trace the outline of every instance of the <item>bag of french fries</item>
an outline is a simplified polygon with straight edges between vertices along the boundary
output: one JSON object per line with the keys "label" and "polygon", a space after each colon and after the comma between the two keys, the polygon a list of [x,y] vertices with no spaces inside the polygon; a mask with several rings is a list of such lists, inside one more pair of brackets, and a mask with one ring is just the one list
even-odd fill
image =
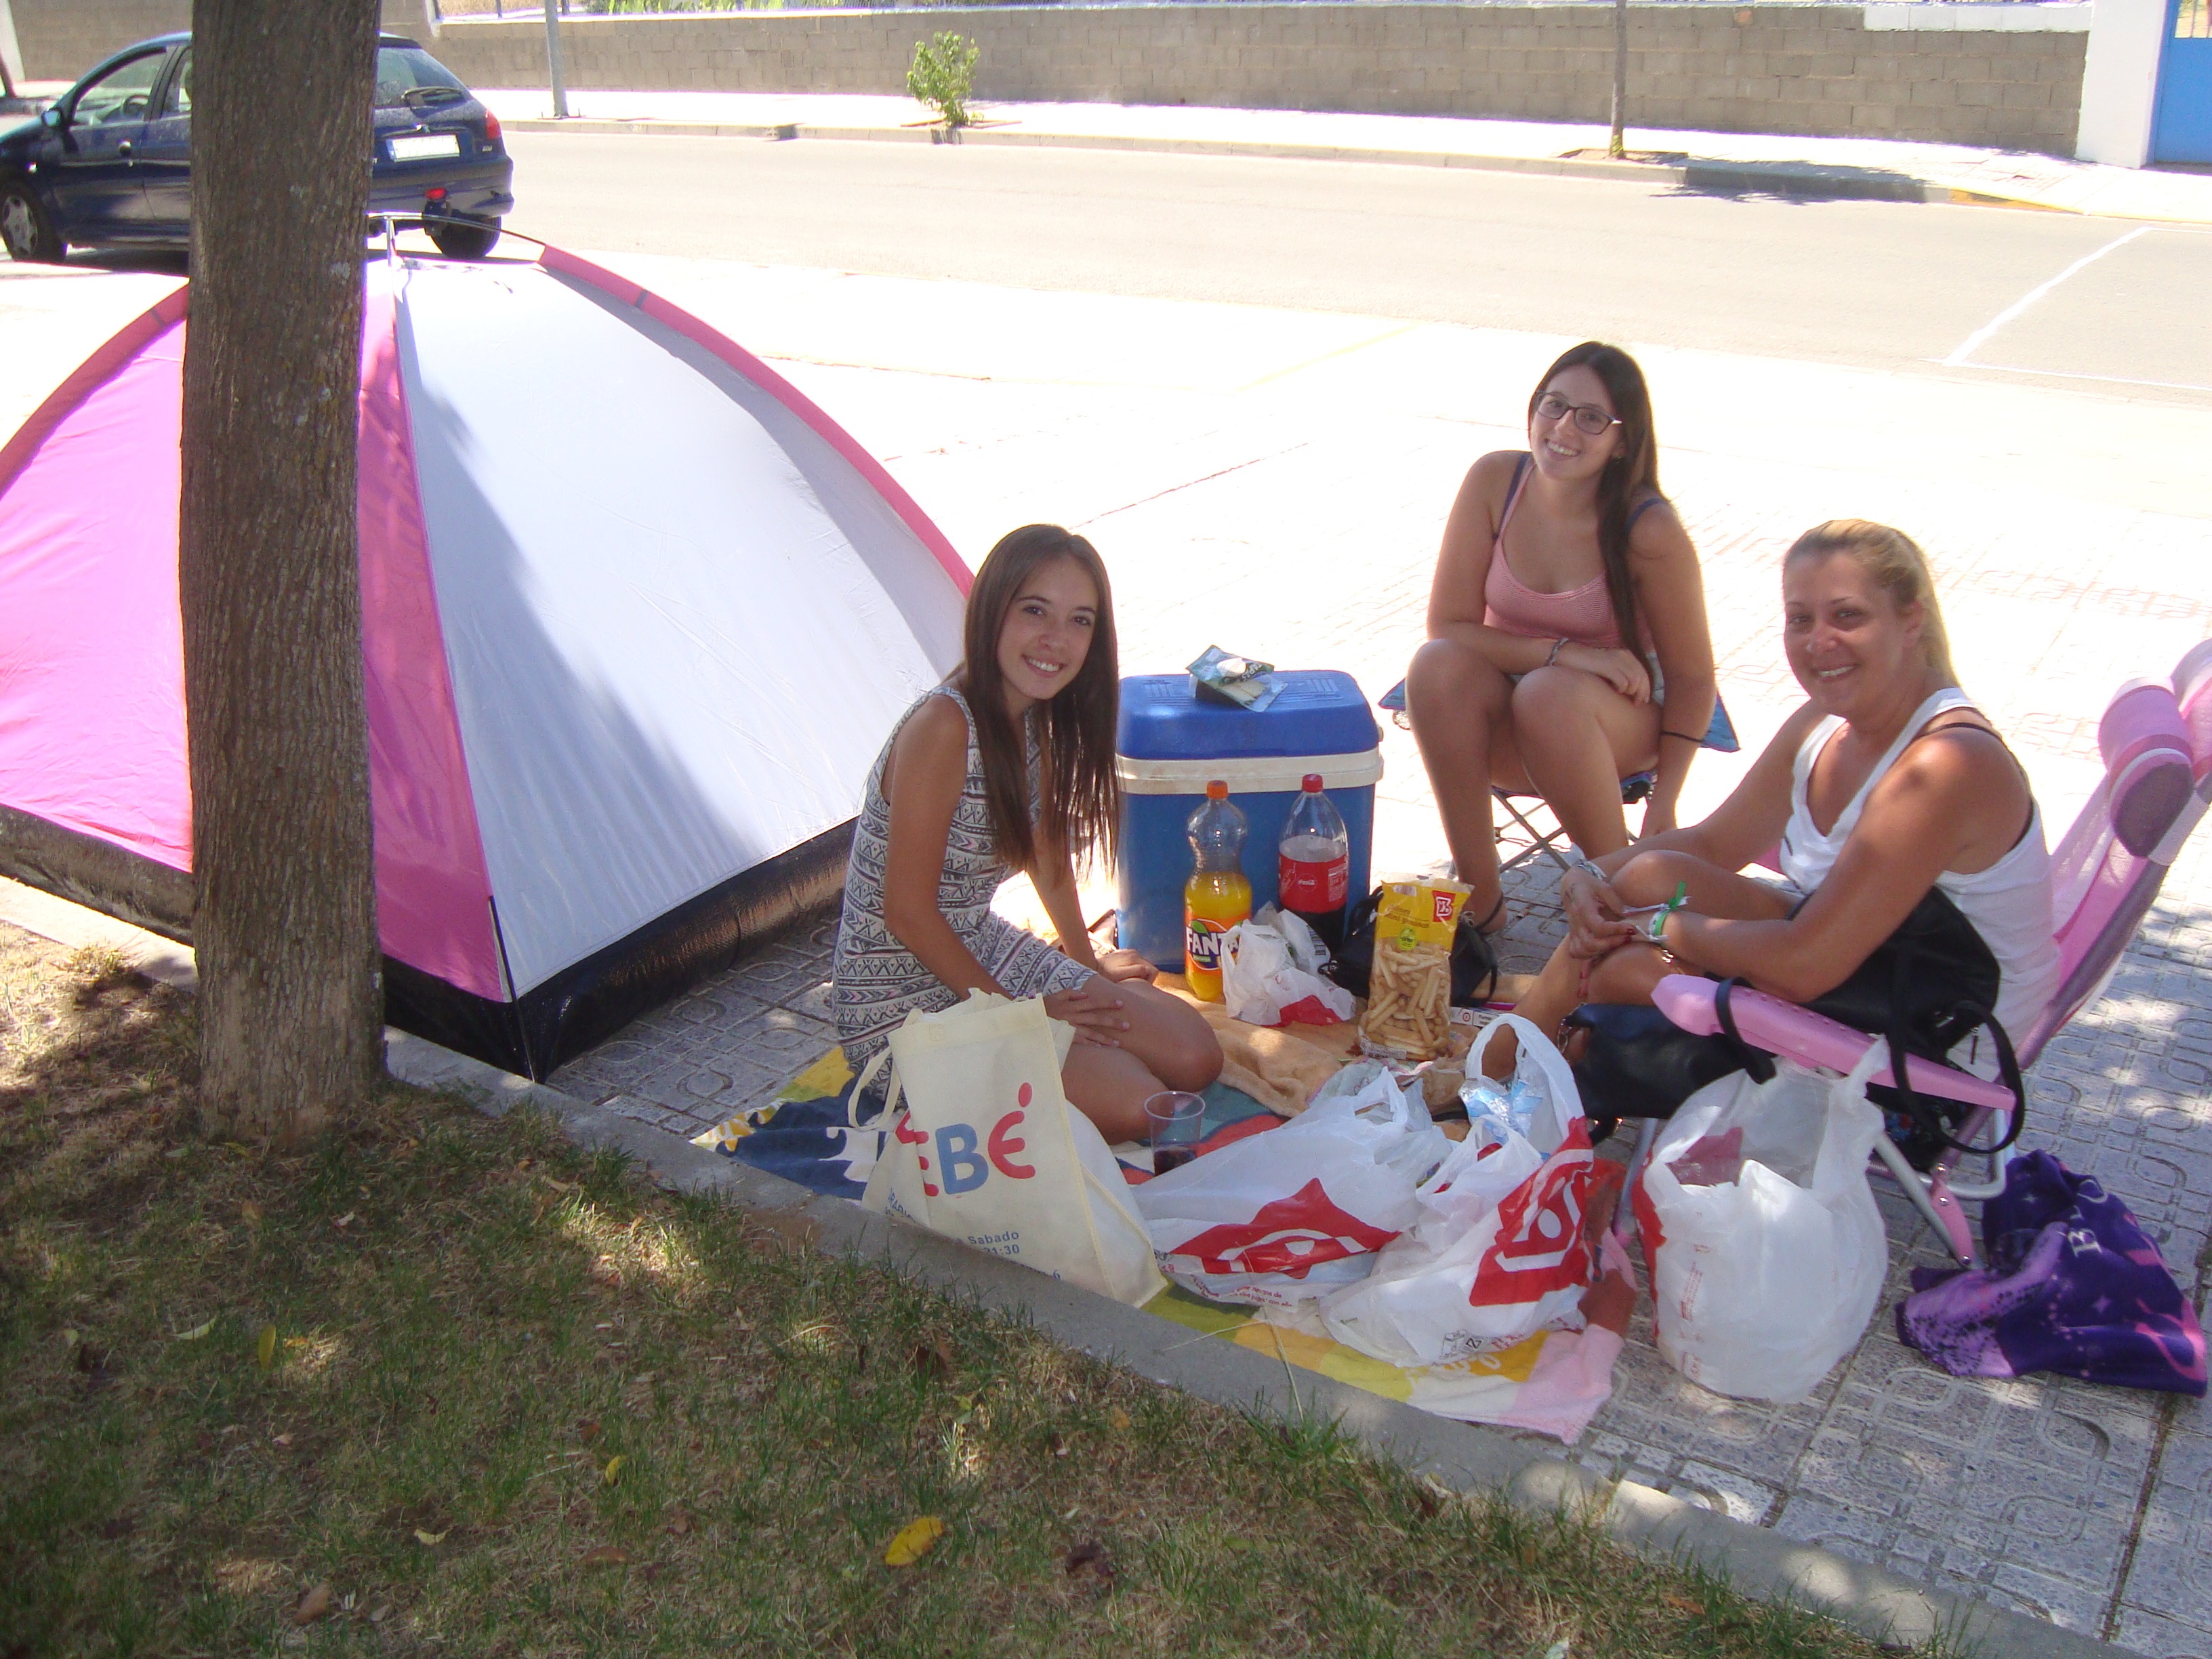
{"label": "bag of french fries", "polygon": [[1393,881],[1383,884],[1377,906],[1368,1004],[1358,1027],[1362,1050],[1371,1056],[1415,1063],[1437,1058],[1449,1052],[1452,950],[1462,907],[1472,890],[1454,880]]}

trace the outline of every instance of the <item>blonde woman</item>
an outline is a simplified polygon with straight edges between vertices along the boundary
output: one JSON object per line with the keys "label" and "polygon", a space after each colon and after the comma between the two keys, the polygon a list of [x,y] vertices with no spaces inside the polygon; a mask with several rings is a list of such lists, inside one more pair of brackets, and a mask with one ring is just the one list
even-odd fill
{"label": "blonde woman", "polygon": [[[1725,804],[1708,819],[1577,866],[1562,882],[1569,934],[1518,1011],[1552,1030],[1580,1003],[1647,1003],[1660,976],[1682,971],[1736,978],[1794,1002],[1810,1002],[1844,983],[1936,891],[1954,904],[1994,957],[2001,976],[1993,1014],[2008,1031],[2025,1029],[2057,984],[2050,864],[2039,811],[2023,769],[1958,683],[1928,564],[1919,548],[1898,531],[1865,521],[1841,520],[1808,530],[1790,550],[1782,566],[1785,655],[1808,701],[1790,717]],[[1783,886],[1738,873],[1778,844]]]}

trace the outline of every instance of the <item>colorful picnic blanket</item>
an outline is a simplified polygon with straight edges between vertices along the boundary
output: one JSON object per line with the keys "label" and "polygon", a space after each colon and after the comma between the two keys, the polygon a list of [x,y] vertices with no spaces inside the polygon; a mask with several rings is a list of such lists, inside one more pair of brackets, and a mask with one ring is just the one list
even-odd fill
{"label": "colorful picnic blanket", "polygon": [[[1636,1292],[1626,1258],[1607,1234],[1604,1277],[1583,1298],[1584,1330],[1541,1332],[1510,1347],[1442,1365],[1401,1369],[1335,1341],[1319,1328],[1265,1322],[1254,1309],[1211,1303],[1176,1287],[1152,1299],[1146,1310],[1192,1330],[1192,1340],[1225,1340],[1309,1371],[1455,1419],[1534,1430],[1571,1443],[1607,1399]],[[693,1141],[824,1195],[860,1201],[874,1164],[880,1132],[849,1127],[846,1112],[855,1075],[840,1049],[833,1047],[791,1080],[774,1101],[732,1116]],[[1278,1126],[1284,1119],[1250,1095],[1218,1082],[1207,1091],[1200,1153]],[[1116,1148],[1133,1185],[1149,1179],[1149,1154],[1138,1148]]]}

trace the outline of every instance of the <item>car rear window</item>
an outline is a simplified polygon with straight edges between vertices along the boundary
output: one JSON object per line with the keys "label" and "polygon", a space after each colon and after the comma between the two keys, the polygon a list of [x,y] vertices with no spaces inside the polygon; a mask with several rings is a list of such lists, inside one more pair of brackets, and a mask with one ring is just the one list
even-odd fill
{"label": "car rear window", "polygon": [[[381,108],[428,101],[450,101],[453,94],[467,97],[466,87],[427,52],[419,48],[380,47],[377,57],[376,104]],[[428,99],[418,95],[410,100],[410,94],[430,93]]]}

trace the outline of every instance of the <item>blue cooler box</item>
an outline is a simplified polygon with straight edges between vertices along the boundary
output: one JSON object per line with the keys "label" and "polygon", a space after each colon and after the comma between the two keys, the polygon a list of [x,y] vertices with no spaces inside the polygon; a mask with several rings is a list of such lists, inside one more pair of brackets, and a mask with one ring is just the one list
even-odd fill
{"label": "blue cooler box", "polygon": [[1319,773],[1350,834],[1348,891],[1354,901],[1369,891],[1374,789],[1382,773],[1378,729],[1364,694],[1351,675],[1334,671],[1288,671],[1280,675],[1286,687],[1269,708],[1259,713],[1198,699],[1188,674],[1130,677],[1121,685],[1116,760],[1125,796],[1119,873],[1118,941],[1164,969],[1180,973],[1183,964],[1183,890],[1194,865],[1185,829],[1212,779],[1222,779],[1249,822],[1243,864],[1252,887],[1255,912],[1278,899],[1278,842],[1306,774]]}

